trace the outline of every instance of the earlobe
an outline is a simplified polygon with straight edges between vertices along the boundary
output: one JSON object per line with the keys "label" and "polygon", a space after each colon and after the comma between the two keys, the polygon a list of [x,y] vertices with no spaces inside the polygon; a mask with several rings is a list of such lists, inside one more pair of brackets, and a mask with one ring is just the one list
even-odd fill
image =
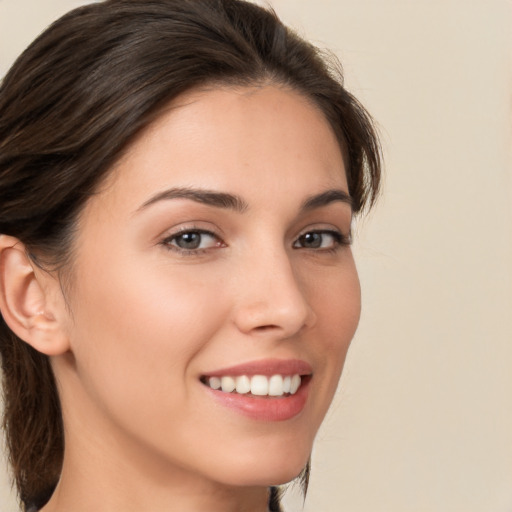
{"label": "earlobe", "polygon": [[69,348],[65,330],[59,321],[59,305],[55,298],[55,292],[61,293],[55,278],[35,266],[28,256],[24,245],[16,238],[0,234],[0,310],[5,321],[11,330],[20,338],[29,344],[35,349],[47,355],[58,355],[66,352]]}

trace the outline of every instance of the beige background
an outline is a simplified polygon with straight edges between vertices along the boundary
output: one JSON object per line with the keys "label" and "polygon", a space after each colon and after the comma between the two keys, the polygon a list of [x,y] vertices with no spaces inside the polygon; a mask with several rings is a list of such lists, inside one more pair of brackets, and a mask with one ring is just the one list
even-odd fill
{"label": "beige background", "polygon": [[[273,0],[272,4],[284,19],[320,45],[334,49],[344,64],[347,86],[363,101],[381,125],[387,165],[384,195],[372,216],[359,222],[356,249],[362,283],[364,306],[361,325],[351,349],[338,396],[319,436],[313,458],[313,475],[305,512],[512,512],[512,205],[511,96],[512,74],[512,1],[499,0]],[[69,0],[0,0],[0,77],[24,46],[52,19],[81,2]],[[5,476],[0,484],[0,512],[16,511]],[[288,501],[288,512],[302,509],[294,495]]]}

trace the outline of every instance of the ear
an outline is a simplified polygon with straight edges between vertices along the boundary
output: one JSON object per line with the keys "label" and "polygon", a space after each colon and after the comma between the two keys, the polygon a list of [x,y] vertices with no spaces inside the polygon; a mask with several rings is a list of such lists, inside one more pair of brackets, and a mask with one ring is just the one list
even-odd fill
{"label": "ear", "polygon": [[15,334],[38,351],[50,356],[62,354],[70,349],[68,339],[64,325],[64,321],[67,316],[64,298],[57,278],[37,267],[28,256],[25,246],[16,238],[0,234],[0,311],[6,323]]}

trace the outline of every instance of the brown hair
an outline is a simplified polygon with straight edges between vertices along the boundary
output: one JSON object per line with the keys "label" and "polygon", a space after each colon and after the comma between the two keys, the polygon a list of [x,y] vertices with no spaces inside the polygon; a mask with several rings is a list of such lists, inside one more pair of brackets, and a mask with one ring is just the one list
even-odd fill
{"label": "brown hair", "polygon": [[[29,46],[6,75],[0,87],[0,233],[15,237],[24,243],[31,258],[39,265],[62,269],[68,263],[76,218],[84,204],[133,138],[154,120],[168,102],[186,90],[208,84],[247,85],[266,83],[282,84],[301,92],[320,108],[335,131],[347,162],[347,181],[356,214],[375,200],[380,181],[380,154],[378,141],[370,118],[355,98],[344,89],[336,59],[325,60],[318,49],[303,40],[282,24],[274,12],[240,0],[108,0],[76,9],[58,20]],[[43,506],[53,492],[61,471],[64,446],[63,426],[57,390],[48,358],[17,338],[0,317],[0,350],[3,371],[4,423],[10,460],[21,501]],[[277,491],[272,488],[271,501],[273,509],[279,510]]]}

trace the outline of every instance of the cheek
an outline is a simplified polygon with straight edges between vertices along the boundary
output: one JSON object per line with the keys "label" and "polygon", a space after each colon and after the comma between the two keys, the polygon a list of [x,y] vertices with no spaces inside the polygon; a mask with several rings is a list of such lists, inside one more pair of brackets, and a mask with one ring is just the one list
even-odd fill
{"label": "cheek", "polygon": [[172,271],[163,265],[152,265],[143,271],[137,271],[128,264],[122,265],[117,264],[104,271],[98,270],[92,278],[84,280],[73,301],[77,306],[73,308],[77,313],[72,336],[72,347],[78,371],[84,385],[95,397],[107,402],[109,408],[122,410],[127,404],[137,400],[149,407],[158,403],[181,400],[180,385],[190,372],[189,363],[218,328],[221,322],[223,305],[218,296],[215,276],[208,281],[197,273]]}
{"label": "cheek", "polygon": [[352,255],[347,253],[343,262],[337,267],[330,269],[322,275],[313,276],[308,287],[311,302],[316,314],[318,327],[324,334],[323,341],[326,348],[331,350],[335,353],[341,351],[346,351],[350,342],[356,331],[359,321],[361,309],[361,295],[359,279]]}
{"label": "cheek", "polygon": [[325,294],[323,299],[324,303],[323,308],[326,318],[326,328],[329,332],[325,339],[331,340],[329,348],[332,353],[337,353],[344,358],[345,354],[356,331],[359,322],[361,309],[361,296],[359,282],[356,271],[347,276],[343,279],[339,288]]}
{"label": "cheek", "polygon": [[311,288],[311,295],[317,320],[316,333],[309,345],[321,374],[318,379],[319,395],[325,398],[318,403],[318,417],[323,417],[329,406],[336,390],[350,344],[358,326],[361,308],[361,296],[360,285],[354,261],[350,255],[346,262],[324,279],[317,278]]}

